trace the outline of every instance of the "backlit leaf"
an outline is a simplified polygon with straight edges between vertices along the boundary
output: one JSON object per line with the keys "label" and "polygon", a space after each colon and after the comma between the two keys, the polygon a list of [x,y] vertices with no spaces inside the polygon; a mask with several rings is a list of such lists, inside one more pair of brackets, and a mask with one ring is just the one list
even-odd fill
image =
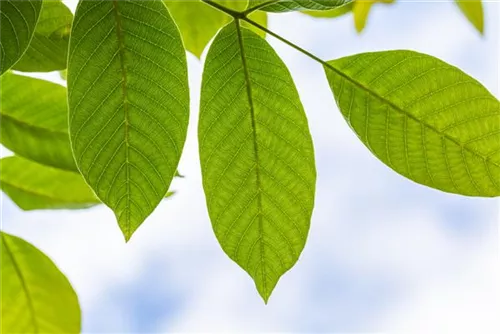
{"label": "backlit leaf", "polygon": [[15,156],[0,159],[0,167],[2,172],[0,175],[0,185],[3,191],[23,210],[53,209],[73,209],[86,208],[100,203],[80,174],[75,172],[65,171],[35,163],[20,157]]}
{"label": "backlit leaf", "polygon": [[39,17],[42,5],[42,0],[26,0],[22,1],[10,0],[1,0],[0,5],[0,75],[12,67],[22,56],[28,47],[33,35],[37,21]]}
{"label": "backlit leaf", "polygon": [[[278,0],[272,3],[259,9],[270,12],[285,12],[289,11],[310,10],[329,10],[337,8],[346,5],[353,0],[292,0],[294,1],[286,0]],[[262,0],[258,0],[254,3],[250,0],[250,6],[253,7],[258,4],[266,3]]]}
{"label": "backlit leaf", "polygon": [[[232,20],[230,16],[204,3],[200,0],[189,1],[181,0],[164,0],[172,16],[180,29],[186,49],[199,58],[208,42],[213,38],[219,29]],[[246,1],[222,0],[218,0],[217,3],[235,10],[243,11],[246,6]],[[249,16],[252,20],[263,26],[267,26],[267,14],[264,12],[255,12]],[[256,29],[256,32],[264,36],[266,33]]]}
{"label": "backlit leaf", "polygon": [[484,33],[484,17],[482,1],[480,0],[454,0],[462,12],[480,33]]}
{"label": "backlit leaf", "polygon": [[6,334],[11,333],[79,333],[81,328],[81,319],[79,302],[76,294],[67,278],[46,255],[29,243],[19,238],[0,231],[1,267],[1,332]]}
{"label": "backlit leaf", "polygon": [[68,117],[66,93],[66,88],[51,82],[10,73],[6,73],[0,79],[1,86],[0,123],[1,134],[0,139],[1,143],[10,150],[17,154],[39,163],[63,169],[77,171],[69,141],[68,128]]}
{"label": "backlit leaf", "polygon": [[199,144],[204,189],[208,208],[214,231],[224,251],[253,277],[260,295],[266,302],[280,277],[295,264],[306,242],[313,207],[316,175],[313,148],[306,117],[293,81],[285,65],[266,41],[251,31],[232,22],[219,32],[209,50],[204,69],[200,103]]}
{"label": "backlit leaf", "polygon": [[352,8],[355,26],[357,33],[361,32],[365,28],[368,18],[368,16],[373,5],[377,3],[381,3],[390,4],[394,2],[394,0],[355,0],[353,3],[353,8]]}
{"label": "backlit leaf", "polygon": [[330,61],[324,69],[340,110],[353,130],[374,155],[398,173],[414,181],[443,191],[472,196],[500,196],[500,102],[478,82],[457,68],[431,56],[409,51],[387,51],[361,54]]}
{"label": "backlit leaf", "polygon": [[35,32],[28,48],[20,60],[15,65],[12,69],[27,72],[46,72],[58,70],[62,70],[66,68],[67,56],[69,37],[73,16],[71,12],[61,1],[49,0],[44,0],[39,20],[36,26]]}
{"label": "backlit leaf", "polygon": [[165,195],[174,176],[185,140],[189,116],[189,99],[186,57],[180,34],[165,5],[159,1],[81,1],[78,6],[72,28],[68,65],[68,96],[70,112],[70,135],[77,165],[88,183],[102,201],[114,211],[126,240],[130,238],[133,233],[150,214]]}
{"label": "backlit leaf", "polygon": [[303,11],[304,14],[317,18],[333,18],[342,16],[351,12],[353,7],[354,1],[352,1],[345,5],[329,10],[321,11],[309,10]]}

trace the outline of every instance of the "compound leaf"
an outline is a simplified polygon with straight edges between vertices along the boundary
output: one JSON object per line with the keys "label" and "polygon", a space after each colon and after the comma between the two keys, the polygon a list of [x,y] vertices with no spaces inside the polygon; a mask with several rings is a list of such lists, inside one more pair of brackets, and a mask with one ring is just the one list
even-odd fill
{"label": "compound leaf", "polygon": [[1,84],[0,125],[1,132],[0,141],[7,148],[17,154],[39,163],[63,169],[77,171],[70,145],[68,131],[68,125],[66,88],[51,82],[10,73],[6,73],[0,79]]}
{"label": "compound leaf", "polygon": [[306,242],[314,200],[316,174],[313,147],[306,117],[293,81],[287,68],[267,42],[257,35],[234,21],[221,30],[215,39],[208,52],[203,75],[200,106],[199,143],[203,182],[208,208],[214,231],[224,251],[253,278],[260,294],[266,302],[280,277],[295,264]]}
{"label": "compound leaf", "polygon": [[[231,21],[232,18],[226,14],[208,5],[200,0],[191,1],[179,0],[164,0],[165,3],[181,32],[186,49],[199,58],[208,42],[213,38],[219,29]],[[229,8],[236,10],[244,10],[246,5],[246,1],[222,0],[218,0],[217,3]],[[254,12],[249,17],[263,26],[267,26],[267,14],[264,12]],[[256,32],[264,36],[266,32],[256,29]]]}
{"label": "compound leaf", "polygon": [[54,209],[75,209],[86,208],[100,203],[92,191],[85,182],[81,175],[75,172],[66,171],[43,165],[15,156],[1,159],[0,164],[2,172],[0,176],[0,185],[2,189],[11,199],[15,203],[23,210]]}
{"label": "compound leaf", "polygon": [[175,173],[185,140],[189,116],[189,99],[186,58],[180,34],[165,5],[159,1],[81,1],[76,11],[72,29],[68,62],[68,94],[70,117],[70,136],[76,162],[87,182],[103,202],[114,211],[126,240],[130,238],[133,233],[154,209],[165,195]]}
{"label": "compound leaf", "polygon": [[339,107],[347,122],[373,154],[395,171],[414,181],[443,191],[465,195],[491,197],[500,195],[500,102],[478,82],[457,68],[431,56],[411,51],[388,51],[361,54],[330,61],[324,66],[329,83]]}
{"label": "compound leaf", "polygon": [[462,12],[466,17],[469,21],[481,34],[484,32],[484,15],[482,1],[480,0],[454,0]]}
{"label": "compound leaf", "polygon": [[353,0],[292,0],[294,1],[286,0],[267,1],[263,0],[249,0],[250,7],[254,7],[258,5],[263,5],[267,2],[271,3],[267,6],[263,6],[260,10],[271,12],[286,12],[290,11],[313,10],[318,11],[331,10],[346,5]]}
{"label": "compound leaf", "polygon": [[33,35],[37,21],[39,17],[42,5],[42,0],[27,0],[23,1],[9,0],[1,0],[0,5],[0,75],[12,67],[22,56],[28,47]]}
{"label": "compound leaf", "polygon": [[46,255],[29,243],[19,238],[0,231],[1,267],[1,333],[79,333],[81,326],[80,308],[78,298],[69,281]]}
{"label": "compound leaf", "polygon": [[70,10],[60,1],[48,0],[44,0],[40,16],[33,37],[29,46],[25,53],[13,68],[15,70],[29,72],[46,72],[58,70],[62,70],[66,68],[69,37],[73,16]]}

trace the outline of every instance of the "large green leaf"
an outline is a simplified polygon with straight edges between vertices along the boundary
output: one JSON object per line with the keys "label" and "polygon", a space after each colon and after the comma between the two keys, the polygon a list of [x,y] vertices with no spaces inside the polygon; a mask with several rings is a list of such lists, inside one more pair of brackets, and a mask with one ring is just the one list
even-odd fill
{"label": "large green leaf", "polygon": [[185,140],[189,116],[189,98],[186,56],[180,34],[165,5],[159,1],[102,1],[81,1],[78,6],[72,28],[68,65],[68,90],[70,135],[76,162],[82,174],[100,199],[115,212],[119,224],[127,241],[165,195],[174,176]]}
{"label": "large green leaf", "polygon": [[0,231],[1,267],[1,332],[6,334],[15,333],[79,333],[81,328],[81,318],[78,298],[69,281],[46,255],[29,243],[19,238]]}
{"label": "large green leaf", "polygon": [[37,21],[39,17],[42,5],[42,0],[26,0],[22,1],[10,0],[0,0],[0,7],[0,75],[12,67],[22,56],[28,47],[33,35]]}
{"label": "large green leaf", "polygon": [[[273,12],[283,12],[305,10],[329,10],[337,8],[345,5],[351,2],[353,0],[277,0],[273,2],[269,0],[270,4],[259,9],[264,11]],[[264,0],[249,0],[250,7],[254,7],[258,5],[262,5],[268,2]]]}
{"label": "large green leaf", "polygon": [[482,1],[480,0],[454,0],[460,9],[467,18],[481,34],[484,32],[484,17]]}
{"label": "large green leaf", "polygon": [[[221,27],[230,22],[232,18],[228,15],[204,3],[200,0],[189,1],[181,0],[164,0],[164,1],[178,26],[181,32],[186,49],[194,54],[195,56],[200,57],[205,47]],[[246,1],[222,0],[216,2],[223,6],[238,10],[244,10],[246,5]],[[267,14],[264,12],[254,12],[249,17],[263,26],[267,26]],[[256,30],[261,36],[266,34],[260,30]]]}
{"label": "large green leaf", "polygon": [[74,161],[69,141],[66,91],[64,87],[51,82],[10,73],[7,73],[0,78],[1,88],[0,119],[0,140],[3,145],[17,154],[46,165],[52,166],[68,170],[77,170]]}
{"label": "large green leaf", "polygon": [[86,208],[100,203],[86,183],[80,174],[74,172],[66,171],[38,164],[17,156],[0,159],[0,168],[2,172],[0,175],[0,185],[3,191],[23,210],[53,209],[73,209]]}
{"label": "large green leaf", "polygon": [[231,22],[219,32],[209,50],[204,69],[200,104],[199,143],[203,182],[209,213],[215,233],[224,251],[253,277],[260,294],[266,302],[280,277],[295,264],[306,242],[313,207],[316,175],[313,148],[306,117],[293,81],[285,65],[266,41],[254,33]]}
{"label": "large green leaf", "polygon": [[58,70],[62,70],[66,68],[67,56],[69,37],[73,16],[70,10],[59,0],[44,0],[40,16],[31,42],[28,48],[22,57],[15,65],[12,69],[27,72],[46,72]]}
{"label": "large green leaf", "polygon": [[325,67],[326,74],[340,110],[349,124],[372,153],[395,171],[416,182],[448,192],[472,196],[500,196],[500,102],[478,82],[458,69],[434,57],[410,51],[388,51],[361,54],[330,61]]}

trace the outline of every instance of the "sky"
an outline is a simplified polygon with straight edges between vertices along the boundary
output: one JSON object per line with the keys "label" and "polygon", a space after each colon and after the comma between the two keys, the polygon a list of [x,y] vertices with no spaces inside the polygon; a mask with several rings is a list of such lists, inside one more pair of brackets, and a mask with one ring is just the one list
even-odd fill
{"label": "sky", "polygon": [[[192,105],[188,137],[179,168],[185,178],[175,180],[172,189],[179,191],[174,197],[162,202],[126,245],[111,211],[103,206],[86,210],[21,212],[5,195],[2,200],[2,229],[32,242],[49,256],[69,278],[78,294],[82,310],[84,333],[248,332],[360,333],[500,333],[500,293],[499,238],[500,204],[498,199],[469,198],[440,192],[414,183],[393,172],[370,153],[347,126],[336,106],[321,65],[274,39],[267,38],[290,69],[306,112],[314,142],[318,175],[315,207],[307,244],[297,264],[281,278],[267,305],[262,302],[250,277],[223,253],[212,231],[203,194],[196,133],[202,65],[194,56],[188,54]],[[364,33],[357,36],[350,15],[331,20],[315,19],[296,13],[270,15],[268,28],[326,60],[368,51],[409,49],[433,55],[459,67],[485,85],[495,96],[499,97],[499,36],[500,2],[485,2],[486,19],[485,36],[479,36],[452,2],[400,2],[390,6],[375,6]],[[46,78],[58,79],[50,73]]]}

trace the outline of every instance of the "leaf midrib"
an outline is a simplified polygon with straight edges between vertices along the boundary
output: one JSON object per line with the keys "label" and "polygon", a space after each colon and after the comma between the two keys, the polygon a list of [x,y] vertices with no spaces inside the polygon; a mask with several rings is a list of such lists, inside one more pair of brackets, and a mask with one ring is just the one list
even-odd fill
{"label": "leaf midrib", "polygon": [[8,245],[7,240],[2,232],[1,235],[6,252],[11,260],[15,271],[21,283],[23,290],[25,293],[27,300],[30,316],[31,314],[31,319],[33,323],[35,333],[39,333],[39,329],[38,324],[36,320],[36,315],[34,306],[32,298],[24,277],[16,260],[13,254]]}
{"label": "leaf midrib", "polygon": [[118,7],[118,0],[113,0],[113,7],[115,16],[116,30],[119,47],[120,61],[122,80],[122,89],[124,114],[125,150],[126,159],[125,163],[126,179],[126,190],[127,194],[126,211],[127,232],[126,238],[130,238],[131,234],[130,213],[130,173],[129,152],[130,148],[129,137],[129,102],[127,96],[127,73],[125,65],[125,49],[122,24]]}
{"label": "leaf midrib", "polygon": [[382,102],[387,104],[402,115],[407,117],[425,126],[429,129],[436,133],[440,137],[448,140],[465,150],[471,153],[485,161],[485,163],[490,163],[495,166],[500,167],[500,163],[497,163],[491,160],[489,156],[487,158],[475,150],[461,143],[451,136],[438,130],[437,128],[419,119],[410,113],[406,111],[397,105],[393,102],[382,96],[375,91],[370,89],[360,82],[351,77],[345,73],[340,69],[334,66],[328,62],[323,62],[323,64],[330,69],[343,78],[347,80],[359,88],[367,92]]}
{"label": "leaf midrib", "polygon": [[262,279],[264,294],[264,299],[267,304],[268,292],[266,278],[267,276],[265,271],[264,258],[264,248],[263,235],[262,208],[261,182],[259,162],[260,162],[257,140],[257,136],[255,116],[255,110],[252,97],[252,92],[251,83],[245,51],[239,18],[234,20],[236,26],[239,46],[244,72],[249,105],[250,105],[251,121],[253,139],[254,157],[256,161],[256,165],[255,170],[258,195],[257,194],[257,199],[259,222],[259,237],[261,260],[260,258],[261,265]]}

